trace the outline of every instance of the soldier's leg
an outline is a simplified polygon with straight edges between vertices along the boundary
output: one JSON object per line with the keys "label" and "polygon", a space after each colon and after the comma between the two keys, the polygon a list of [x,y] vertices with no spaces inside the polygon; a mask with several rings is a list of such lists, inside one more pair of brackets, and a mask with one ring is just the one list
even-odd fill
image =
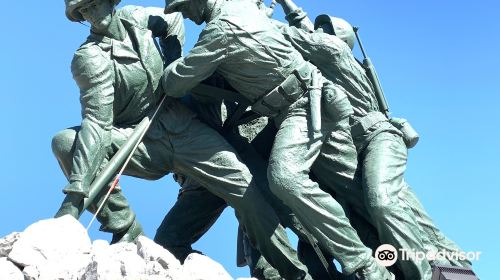
{"label": "soldier's leg", "polygon": [[[303,240],[299,239],[297,250],[300,259],[308,268],[311,275],[314,279],[329,279],[325,269],[321,263],[320,259],[311,245]],[[364,218],[354,211],[349,211],[348,217],[364,244],[375,252],[375,251],[381,244],[378,238],[377,230]],[[401,271],[395,266],[388,268],[395,276],[395,279],[405,279]],[[357,278],[353,275],[343,275],[336,271],[335,279],[344,280],[356,280]],[[334,258],[323,252],[325,258],[331,262]]]}
{"label": "soldier's leg", "polygon": [[[400,199],[405,202],[415,215],[417,222],[421,230],[421,234],[426,236],[429,242],[428,247],[433,248],[429,250],[444,251],[452,253],[454,252],[459,253],[463,251],[458,245],[443,234],[434,223],[428,214],[418,198],[409,185],[405,182],[404,186],[400,194]],[[465,267],[471,267],[471,262],[467,260],[464,260],[448,258],[447,260],[451,265]],[[447,264],[446,262],[439,264]]]}
{"label": "soldier's leg", "polygon": [[[101,224],[101,230],[107,232],[113,233],[113,242],[124,241],[130,241],[142,233],[142,229],[135,219],[135,214],[130,207],[126,199],[123,195],[120,189],[115,189],[111,194],[107,202],[103,207],[100,213],[98,214],[97,219]],[[64,174],[68,178],[71,171],[76,138],[79,127],[73,127],[62,131],[55,135],[52,140],[52,150]],[[105,187],[97,197],[95,202],[89,207],[90,212],[94,212],[107,191]],[[113,140],[121,142],[121,134],[113,133]],[[128,233],[133,235],[127,235],[127,231]],[[103,166],[107,161],[106,159]],[[132,232],[128,232],[130,229]]]}
{"label": "soldier's leg", "polygon": [[[366,208],[372,223],[377,228],[380,242],[393,245],[397,249],[407,249],[419,252],[425,252],[415,217],[409,207],[398,198],[404,184],[404,172],[406,168],[407,150],[400,136],[389,132],[383,132],[374,137],[360,155],[362,170],[362,184]],[[399,266],[405,275],[405,279],[431,279],[431,269],[429,263],[425,260],[398,261]]]}
{"label": "soldier's leg", "polygon": [[[356,230],[362,241],[366,246],[370,248],[375,252],[378,247],[382,244],[379,239],[378,232],[376,228],[372,225],[368,219],[370,218],[365,209],[353,209],[352,205],[347,204],[343,204],[344,208],[348,212],[348,216],[350,220],[352,225]],[[388,268],[395,276],[396,279],[405,279],[403,274],[399,268],[395,265]]]}
{"label": "soldier's leg", "polygon": [[242,250],[245,258],[246,263],[250,270],[250,275],[254,278],[261,280],[279,280],[283,279],[275,268],[273,268],[261,254],[251,243],[246,234],[242,232],[240,226],[238,234],[241,234],[242,238],[237,241],[241,241],[241,244],[238,244],[238,246],[242,246]]}
{"label": "soldier's leg", "polygon": [[[308,240],[300,223],[289,207],[288,207],[270,191],[266,173],[268,162],[260,156],[263,153],[257,152],[256,148],[263,148],[262,146],[270,143],[262,143],[265,141],[260,141],[260,146],[255,148],[253,144],[243,143],[237,139],[238,135],[231,135],[226,138],[231,145],[235,147],[244,162],[249,168],[262,194],[268,201],[276,212],[282,225],[289,228],[303,240]],[[247,263],[250,269],[251,276],[258,279],[272,280],[277,279],[282,279],[277,270],[270,265],[265,258],[261,256],[260,252],[251,245],[246,235],[242,234],[243,236],[242,241]],[[314,260],[310,261],[310,254],[299,254],[299,258],[307,267],[309,272],[314,279],[330,279],[323,266],[319,261],[317,255]],[[311,253],[315,254],[314,249]],[[269,142],[273,139],[267,139]]]}
{"label": "soldier's leg", "polygon": [[[261,118],[254,122],[238,127],[237,131],[234,130],[224,134],[225,138],[236,150],[253,175],[254,179],[262,194],[271,205],[278,216],[282,225],[290,229],[296,234],[302,238],[306,238],[305,234],[300,223],[289,207],[287,206],[270,191],[267,176],[268,159],[277,130],[275,125],[267,120]],[[243,257],[250,269],[251,276],[255,278],[269,280],[282,279],[277,270],[271,266],[258,250],[253,247],[245,234],[242,232],[240,226],[238,234],[238,260]],[[309,272],[314,279],[328,279],[328,275],[324,278],[318,278],[319,274],[313,270],[318,268],[317,264],[310,266],[313,262],[306,263],[307,259],[300,259],[307,267]],[[320,264],[318,269],[325,270]]]}
{"label": "soldier's leg", "polygon": [[174,172],[183,174],[194,179],[206,187],[209,191],[223,199],[234,208],[237,216],[253,243],[280,272],[287,279],[310,279],[306,268],[298,260],[295,250],[290,245],[285,232],[273,210],[263,197],[255,185],[248,169],[237,156],[233,148],[216,132],[195,119],[187,130],[180,134],[170,135],[170,142],[173,148],[173,162]]}
{"label": "soldier's leg", "polygon": [[189,254],[195,252],[192,248],[192,244],[196,242],[215,222],[221,214],[227,205],[224,200],[214,195],[195,181],[186,176],[182,183],[178,181],[182,187],[180,191],[176,202],[166,215],[157,230],[154,239],[155,242],[167,249],[182,263]]}
{"label": "soldier's leg", "polygon": [[[305,238],[305,236],[300,223],[291,209],[287,206],[270,191],[269,182],[267,178],[267,172],[268,160],[264,159],[260,152],[256,149],[254,145],[247,142],[240,136],[233,133],[225,134],[225,139],[234,147],[242,159],[243,163],[248,167],[254,179],[255,183],[262,195],[275,211],[280,221],[283,226],[292,230],[296,234]],[[271,143],[267,143],[263,145],[272,145],[274,134],[272,139],[268,139]]]}
{"label": "soldier's leg", "polygon": [[[309,177],[310,170],[320,151],[324,138],[322,134],[313,133],[308,129],[309,125],[308,110],[292,109],[294,112],[285,118],[281,124],[274,143],[269,162],[268,176],[271,191],[287,205],[292,209],[304,226],[318,241],[321,247],[330,254],[335,256],[341,264],[345,273],[350,274],[363,267],[374,263],[370,250],[362,244],[355,231],[351,226],[340,204],[332,198],[332,196],[321,190],[316,182],[312,181]],[[323,122],[323,128],[328,135],[333,128],[328,126]]]}

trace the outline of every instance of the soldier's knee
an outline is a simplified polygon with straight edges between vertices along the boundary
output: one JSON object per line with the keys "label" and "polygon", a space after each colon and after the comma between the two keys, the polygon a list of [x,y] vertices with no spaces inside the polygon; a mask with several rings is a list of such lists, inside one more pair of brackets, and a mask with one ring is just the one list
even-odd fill
{"label": "soldier's knee", "polygon": [[267,172],[269,183],[269,187],[272,193],[281,200],[286,201],[291,197],[299,195],[300,183],[300,172],[294,172],[291,167],[287,165],[280,162],[275,164],[270,164]]}
{"label": "soldier's knee", "polygon": [[399,206],[398,206],[396,201],[389,199],[373,199],[368,201],[367,200],[366,206],[368,211],[372,217],[376,219],[380,219],[389,216],[388,214],[394,211],[400,211]]}
{"label": "soldier's knee", "polygon": [[59,132],[52,138],[52,142],[51,144],[53,153],[57,159],[62,159],[71,156],[71,152],[75,141],[76,135],[76,130],[72,129],[66,129]]}

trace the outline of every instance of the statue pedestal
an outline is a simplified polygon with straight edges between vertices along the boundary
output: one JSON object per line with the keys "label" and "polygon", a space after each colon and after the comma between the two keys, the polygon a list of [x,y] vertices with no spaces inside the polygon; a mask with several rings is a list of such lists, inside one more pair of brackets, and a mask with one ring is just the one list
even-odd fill
{"label": "statue pedestal", "polygon": [[433,275],[432,273],[432,280],[479,280],[479,279],[472,270],[473,269],[453,266],[438,266],[432,266]]}

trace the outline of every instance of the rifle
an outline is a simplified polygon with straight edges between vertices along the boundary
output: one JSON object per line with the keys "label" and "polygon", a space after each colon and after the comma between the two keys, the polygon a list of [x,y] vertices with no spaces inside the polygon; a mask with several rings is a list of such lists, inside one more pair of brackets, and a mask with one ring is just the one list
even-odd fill
{"label": "rifle", "polygon": [[373,86],[374,90],[379,106],[379,110],[383,113],[389,118],[389,109],[387,101],[379,80],[377,73],[373,64],[370,59],[367,55],[365,51],[362,43],[358,33],[359,27],[353,27],[353,29],[361,51],[363,55],[363,62],[361,63],[364,68],[369,79]]}
{"label": "rifle", "polygon": [[84,198],[78,195],[67,194],[60,208],[54,217],[59,217],[65,214],[71,214],[74,218],[79,219],[83,212],[85,210],[89,207],[104,187],[112,180],[112,183],[102,202],[100,204],[97,210],[87,228],[88,229],[92,223],[113,190],[117,185],[120,178],[132,156],[148,130],[154,118],[162,107],[166,97],[165,95],[158,105],[152,116],[147,116],[135,127],[133,132],[124,144],[111,159],[105,167],[93,181],[89,188],[89,198]]}
{"label": "rifle", "polygon": [[394,126],[400,130],[403,135],[403,139],[407,147],[408,148],[412,148],[417,144],[419,140],[419,136],[415,129],[412,127],[406,119],[398,118],[391,118],[387,101],[374,66],[370,59],[367,55],[364,48],[361,40],[358,33],[359,27],[353,27],[354,32],[363,56],[363,61],[364,62],[360,63],[365,70],[368,77],[373,86],[374,92],[379,106],[379,110],[385,115]]}

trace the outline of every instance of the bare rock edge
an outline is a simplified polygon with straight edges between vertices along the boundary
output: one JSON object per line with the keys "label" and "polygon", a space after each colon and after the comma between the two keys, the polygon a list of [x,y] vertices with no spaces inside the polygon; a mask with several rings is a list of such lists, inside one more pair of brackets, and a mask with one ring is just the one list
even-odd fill
{"label": "bare rock edge", "polygon": [[139,237],[136,243],[122,243],[110,245],[106,240],[91,241],[85,229],[80,222],[70,216],[65,216],[60,218],[43,220],[30,225],[22,232],[14,232],[0,239],[0,280],[112,280],[117,279],[140,280],[220,280],[233,279],[221,265],[206,256],[198,254],[190,254],[182,266],[170,252],[144,236]]}

